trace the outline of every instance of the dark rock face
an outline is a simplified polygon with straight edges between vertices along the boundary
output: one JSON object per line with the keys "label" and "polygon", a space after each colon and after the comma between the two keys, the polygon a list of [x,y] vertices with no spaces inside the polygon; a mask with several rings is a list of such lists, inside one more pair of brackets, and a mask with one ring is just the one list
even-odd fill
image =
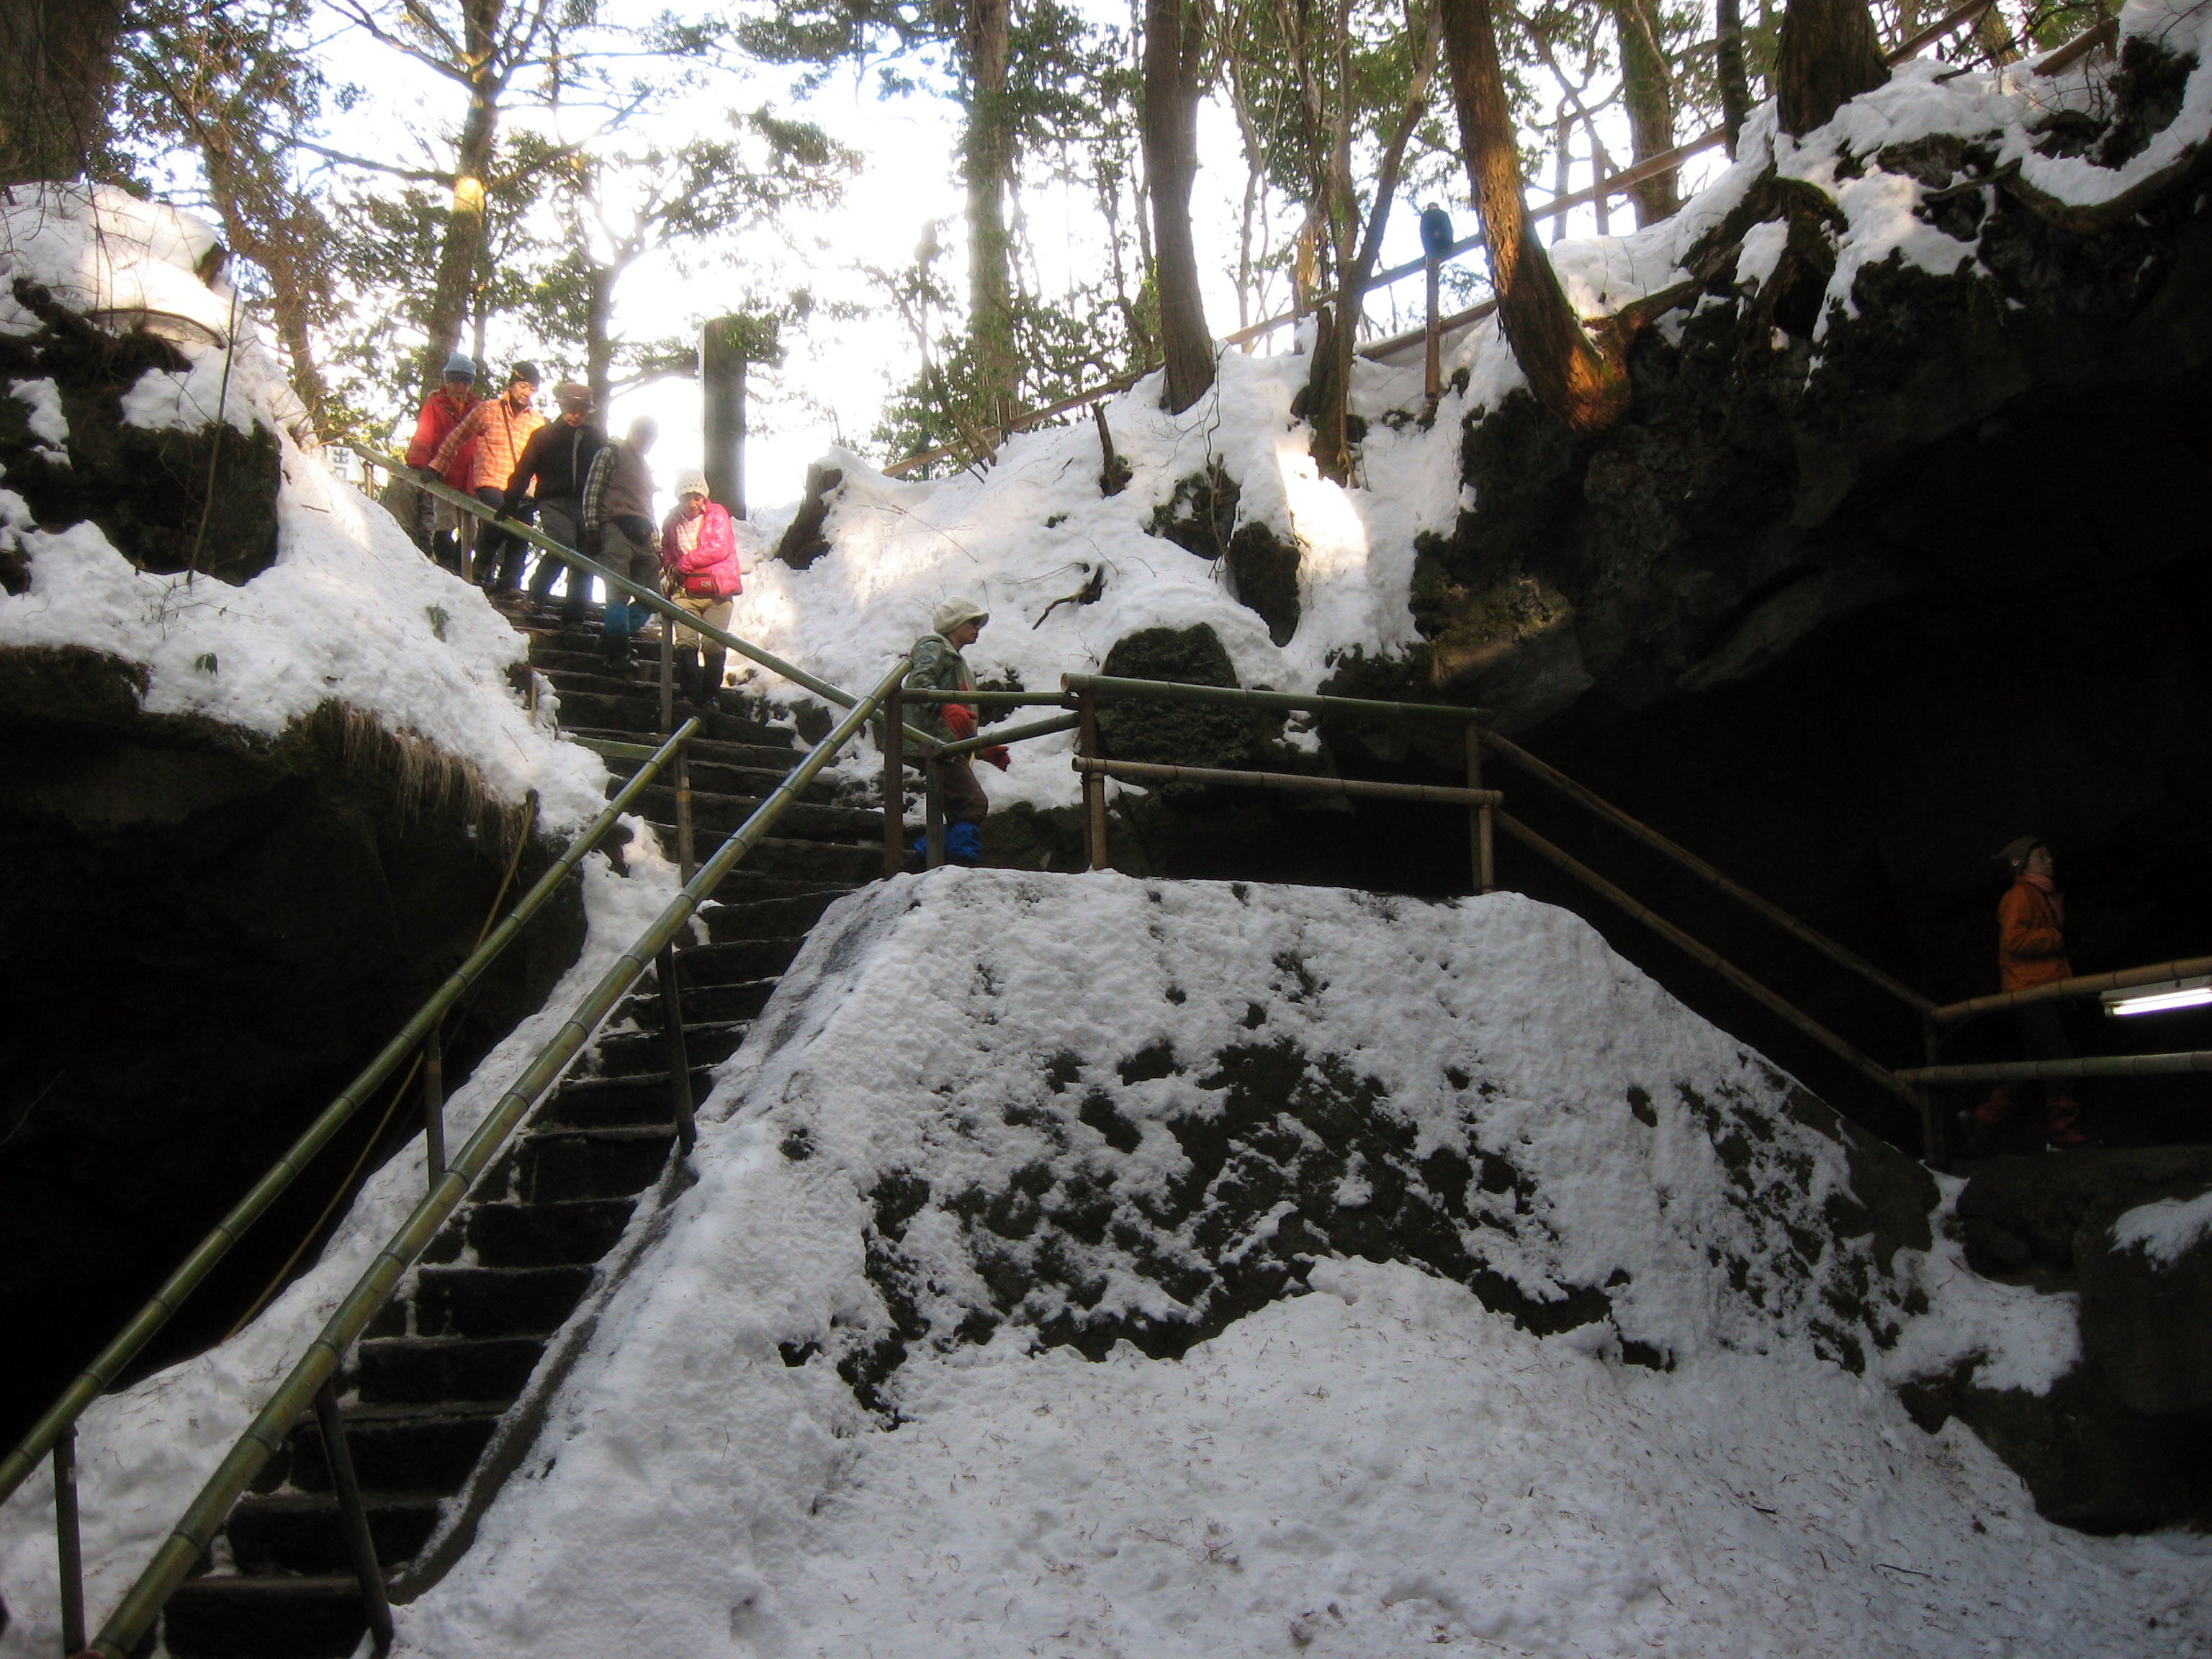
{"label": "dark rock face", "polygon": [[799,508],[778,543],[775,556],[795,568],[805,569],[831,547],[823,531],[831,503],[843,480],[842,470],[810,464],[806,476],[805,494]]}
{"label": "dark rock face", "polygon": [[1285,542],[1262,521],[1237,523],[1241,485],[1216,461],[1207,471],[1179,480],[1169,500],[1157,507],[1146,527],[1149,532],[1172,541],[1203,558],[1224,560],[1237,599],[1261,617],[1277,646],[1286,644],[1296,632],[1301,613],[1297,584],[1300,555],[1295,542]]}
{"label": "dark rock face", "polygon": [[1906,1388],[1905,1401],[1930,1431],[1955,1414],[2022,1475],[2045,1516],[2094,1531],[2119,1531],[2201,1520],[2212,1512],[2212,1254],[2202,1243],[2170,1266],[2152,1261],[2138,1247],[2116,1247],[2112,1225],[2123,1213],[2163,1198],[2194,1198],[2212,1186],[2212,1147],[2180,1147],[1995,1158],[1978,1166],[1956,1205],[1970,1265],[1988,1276],[2049,1291],[2078,1291],[2082,1360],[2045,1395],[1975,1387],[1966,1370]]}
{"label": "dark rock face", "polygon": [[[915,1170],[884,1176],[868,1194],[867,1272],[891,1316],[892,1332],[866,1347],[849,1346],[838,1367],[866,1406],[886,1409],[880,1389],[915,1342],[981,1342],[1007,1321],[1099,1359],[1124,1339],[1153,1358],[1176,1358],[1245,1315],[1304,1289],[1314,1259],[1334,1254],[1414,1264],[1470,1288],[1487,1307],[1540,1335],[1607,1322],[1627,1272],[1539,1299],[1491,1265],[1487,1251],[1550,1233],[1538,1187],[1503,1150],[1466,1138],[1417,1156],[1417,1133],[1380,1083],[1343,1057],[1270,1030],[1266,1007],[1252,1003],[1249,1042],[1185,1060],[1164,1042],[1120,1058],[1109,1081],[1083,1082],[1087,1067],[1073,1053],[1047,1066],[1045,1104],[1008,1103],[999,1115],[1035,1152],[1003,1186],[939,1192]],[[1850,1164],[1850,1188],[1813,1202],[1813,1171],[1760,1104],[1727,1087],[1707,1095],[1681,1085],[1679,1099],[1712,1138],[1748,1227],[1746,1248],[1718,1260],[1735,1289],[1779,1321],[1805,1312],[1815,1351],[1855,1371],[1895,1339],[1900,1300],[1887,1273],[1898,1248],[1927,1249],[1936,1187],[1923,1168],[1850,1127],[1802,1090],[1785,1097],[1794,1125],[1841,1140]],[[1162,1195],[1140,1190],[1142,1130],[1117,1103],[1117,1089],[1185,1074],[1218,1103],[1165,1121],[1185,1167]],[[927,1209],[955,1218],[981,1299],[948,1288],[942,1263],[916,1260],[904,1247],[908,1229]],[[1261,994],[1294,1003],[1320,989],[1319,964],[1278,957]],[[1109,1276],[1156,1285],[1162,1313],[1102,1313]],[[1626,1362],[1671,1370],[1672,1355],[1614,1333]],[[1633,1090],[1620,1109],[1656,1126],[1656,1107]],[[782,1145],[787,1158],[811,1157],[811,1139],[795,1133]],[[1462,1091],[1489,1086],[1462,1073],[1450,1079]]]}
{"label": "dark rock face", "polygon": [[[249,742],[228,728],[139,714],[137,670],[88,651],[0,652],[0,857],[17,876],[0,889],[0,994],[9,1010],[0,1047],[0,1318],[27,1334],[0,1389],[0,1437],[11,1439],[470,950],[494,902],[518,826],[422,754],[347,727],[342,710],[304,723],[276,744]],[[379,1133],[388,1093],[372,1101],[231,1256],[146,1357],[150,1368],[221,1336],[310,1229],[363,1148],[374,1164],[419,1127],[412,1091]],[[446,1033],[448,1086],[545,994],[581,943],[582,913],[572,889],[524,934]],[[526,848],[509,900],[545,868],[543,850]]]}
{"label": "dark rock face", "polygon": [[[1098,720],[1101,749],[1108,757],[1165,764],[1215,768],[1255,766],[1271,737],[1280,730],[1280,720],[1220,704],[1109,698],[1100,704]],[[1106,656],[1101,672],[1109,677],[1232,687],[1238,683],[1226,650],[1210,626],[1200,623],[1184,629],[1143,629],[1116,641]]]}
{"label": "dark rock face", "polygon": [[[44,323],[38,334],[0,339],[0,366],[12,380],[52,380],[69,428],[64,461],[30,431],[28,404],[16,398],[0,398],[0,466],[41,529],[56,532],[90,519],[113,545],[149,571],[170,574],[191,568],[227,582],[240,583],[269,567],[276,559],[279,450],[276,436],[265,428],[149,429],[125,423],[121,400],[148,372],[180,373],[190,366],[176,347],[142,328],[119,337],[92,325],[21,278],[14,292]],[[17,593],[27,584],[27,572],[15,555],[0,555],[0,584]]]}

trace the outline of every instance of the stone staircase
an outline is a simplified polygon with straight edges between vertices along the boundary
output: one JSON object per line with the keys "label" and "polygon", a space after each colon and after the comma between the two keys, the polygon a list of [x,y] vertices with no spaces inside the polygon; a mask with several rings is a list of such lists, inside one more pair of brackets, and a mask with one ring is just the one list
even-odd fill
{"label": "stone staircase", "polygon": [[[453,1217],[357,1347],[341,1382],[341,1413],[380,1561],[398,1599],[425,1589],[468,1547],[483,1510],[529,1450],[553,1391],[592,1333],[596,1297],[637,1213],[680,1179],[666,1061],[663,988],[648,975]],[[203,1570],[169,1601],[161,1635],[173,1659],[319,1659],[353,1654],[367,1631],[320,1433],[313,1416],[305,1417],[229,1520]],[[681,1011],[695,1101],[706,1097],[710,1068],[735,1051],[815,921],[837,896],[881,872],[879,815],[836,805],[829,786],[817,784],[700,911],[709,940],[680,951]],[[738,694],[725,690],[703,720],[712,738],[695,742],[690,766],[695,841],[702,859],[779,783],[802,753],[789,729],[772,726]],[[635,680],[610,676],[598,658],[596,614],[582,630],[526,619],[533,663],[556,687],[563,728],[639,742],[658,736],[657,647],[645,650]],[[655,787],[639,803],[667,849],[674,849],[674,789]],[[614,761],[610,769],[626,777],[636,763]]]}

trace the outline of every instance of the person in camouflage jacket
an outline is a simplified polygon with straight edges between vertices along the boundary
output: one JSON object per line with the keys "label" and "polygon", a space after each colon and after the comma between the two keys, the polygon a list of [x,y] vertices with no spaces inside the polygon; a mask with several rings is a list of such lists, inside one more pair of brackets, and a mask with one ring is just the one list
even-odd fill
{"label": "person in camouflage jacket", "polygon": [[[970,599],[952,599],[939,605],[933,617],[933,630],[916,640],[903,685],[908,689],[946,691],[974,691],[976,682],[963,654],[989,619],[989,613]],[[945,853],[950,861],[976,866],[981,859],[981,826],[988,811],[988,800],[974,773],[970,757],[964,756],[936,763],[946,823]],[[913,705],[912,724],[949,744],[975,736],[977,718],[974,708],[961,702]],[[1003,744],[980,750],[981,758],[1005,770],[1011,757]]]}

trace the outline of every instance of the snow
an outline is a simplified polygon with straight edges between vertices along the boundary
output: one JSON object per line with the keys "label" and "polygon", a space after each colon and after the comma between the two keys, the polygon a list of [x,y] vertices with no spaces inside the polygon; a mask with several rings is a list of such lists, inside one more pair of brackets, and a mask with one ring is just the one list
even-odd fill
{"label": "snow", "polygon": [[[189,337],[177,343],[190,366],[179,374],[149,370],[123,398],[125,419],[140,427],[203,426],[216,416],[230,357],[226,419],[240,431],[270,430],[279,444],[278,551],[274,566],[243,584],[143,572],[90,521],[53,530],[35,526],[20,493],[0,489],[0,544],[29,552],[29,591],[0,597],[0,648],[76,646],[110,653],[147,670],[146,713],[201,716],[271,740],[324,702],[341,702],[474,764],[494,798],[514,805],[538,789],[543,824],[553,833],[580,827],[603,805],[605,769],[596,756],[557,737],[545,704],[536,720],[521,706],[507,675],[526,654],[526,641],[476,589],[426,560],[391,518],[295,441],[283,365],[248,319],[239,319],[234,350]],[[17,186],[0,208],[0,292],[18,275],[46,284],[69,304],[94,312],[182,317],[228,340],[231,304],[193,273],[215,239],[199,222],[112,191]],[[40,440],[65,448],[69,430],[52,380],[15,382]],[[9,299],[0,329],[30,332],[38,324]]]}
{"label": "snow", "polygon": [[[1419,641],[1408,604],[1418,537],[1451,533],[1463,506],[1457,457],[1463,422],[1524,384],[1494,317],[1447,341],[1443,374],[1466,374],[1425,428],[1418,370],[1356,362],[1351,407],[1371,422],[1350,488],[1321,478],[1308,453],[1310,431],[1288,411],[1310,369],[1310,325],[1296,354],[1268,359],[1225,352],[1217,386],[1181,416],[1160,410],[1158,376],[1104,402],[1115,447],[1134,472],[1123,494],[1101,498],[1097,434],[1088,420],[1012,436],[989,466],[932,481],[892,481],[842,449],[823,458],[845,477],[824,529],[833,549],[803,573],[766,561],[749,577],[738,629],[844,685],[866,684],[921,631],[939,600],[966,593],[992,608],[995,619],[968,657],[982,678],[1048,689],[1066,672],[1095,672],[1115,641],[1141,627],[1211,625],[1244,685],[1314,690],[1347,655],[1401,655]],[[1984,147],[2029,185],[2069,204],[2109,203],[2192,155],[2212,129],[2212,7],[2176,0],[2131,0],[2120,28],[2197,58],[2179,115],[2142,153],[2116,169],[2035,151],[2038,131],[2055,112],[2108,102],[2109,62],[2092,57],[2056,77],[2034,75],[2032,63],[1961,75],[1933,60],[1913,60],[1801,140],[1779,132],[1771,102],[1749,117],[1734,162],[1670,219],[1631,234],[1563,240],[1548,250],[1571,299],[1586,316],[1604,316],[1683,278],[1681,262],[1769,171],[1819,186],[1843,213],[1837,267],[1820,308],[1816,343],[1837,312],[1855,316],[1859,273],[1891,259],[1943,276],[1976,270],[1978,252],[1921,217],[1926,187],[1872,161],[1881,148],[1948,133]],[[1237,525],[1260,524],[1299,547],[1299,625],[1281,647],[1233,593],[1227,570],[1145,531],[1157,507],[1213,463],[1242,487]],[[1069,735],[1017,745],[1011,773],[986,781],[994,804],[1066,806],[1078,799]],[[1772,275],[1787,234],[1779,222],[1753,229],[1736,270],[1737,287],[1751,295]],[[1097,604],[1042,611],[1103,566],[1108,584]],[[859,754],[844,769],[855,780],[873,771],[875,759]]]}
{"label": "snow", "polygon": [[2165,1198],[2126,1212],[2114,1224],[2114,1249],[2139,1248],[2160,1269],[2169,1270],[2212,1231],[2212,1191],[2188,1200]]}
{"label": "snow", "polygon": [[66,462],[66,447],[69,433],[58,386],[51,378],[10,382],[10,394],[27,406],[27,422],[33,434]]}
{"label": "snow", "polygon": [[[240,1334],[198,1356],[95,1401],[79,1421],[77,1452],[88,1606],[95,1622],[116,1604],[191,1500],[380,1249],[419,1201],[427,1186],[422,1141],[416,1137],[369,1178],[317,1261]],[[625,875],[617,875],[603,854],[588,854],[580,866],[587,934],[581,953],[537,1012],[519,1024],[446,1103],[446,1144],[458,1149],[537,1052],[553,1038],[574,1006],[673,896],[680,882],[641,822],[630,817]],[[0,1632],[0,1659],[45,1659],[57,1650],[59,1637],[50,1465],[43,1464],[0,1510],[0,1595],[10,1618]]]}
{"label": "snow", "polygon": [[[2186,1537],[2095,1540],[2041,1522],[2017,1480],[1962,1427],[1923,1435],[1888,1393],[1907,1352],[1947,1363],[1961,1304],[1942,1253],[1899,1252],[1893,1273],[1932,1304],[1863,1377],[1813,1355],[1814,1289],[1845,1244],[1803,1271],[1762,1260],[1747,1296],[1712,1256],[1758,1229],[1680,1085],[1760,1118],[1813,1205],[1844,1177],[1841,1149],[1784,1111],[1789,1083],[1668,998],[1572,917],[1512,896],[1407,906],[1339,892],[949,870],[866,889],[826,917],[702,1109],[696,1177],[602,1310],[594,1341],[554,1401],[546,1430],[451,1575],[398,1614],[403,1656],[596,1656],[632,1649],[646,1608],[655,1649],[730,1655],[1398,1655],[1420,1644],[1498,1654],[2204,1654],[2212,1553]],[[1600,1281],[1628,1263],[1612,1320],[1537,1338],[1455,1285],[1403,1263],[1317,1260],[1308,1293],[1267,1304],[1170,1361],[1120,1345],[1099,1364],[1036,1342],[1036,1299],[981,1344],[949,1340],[948,1322],[977,1287],[944,1194],[1006,1176],[1036,1152],[1000,1106],[1038,1107],[1048,1056],[1079,1058],[1073,1092],[1146,1043],[1195,1056],[1243,1026],[1255,999],[1273,1031],[1371,1073],[1424,1147],[1459,1136],[1508,1151],[1537,1185],[1519,1259],[1495,1259],[1525,1286]],[[899,1170],[926,1177],[931,1196],[896,1245],[924,1268],[927,1328],[886,1383],[897,1425],[860,1410],[833,1362],[885,1333],[866,1194]],[[1114,1091],[1143,1135],[1127,1155],[1076,1128],[1067,1154],[1139,1185],[1174,1168],[1169,1117],[1205,1105],[1179,1074]],[[2045,1297],[2045,1318],[1988,1316],[1975,1340],[2048,1340],[2072,1307]],[[1100,1312],[1174,1309],[1157,1283],[1111,1274]],[[1663,1343],[1671,1370],[1622,1363],[1626,1337]],[[1300,951],[1316,985],[1265,969],[1272,950]],[[1623,1103],[1629,1085],[1647,1087],[1656,1125]]]}

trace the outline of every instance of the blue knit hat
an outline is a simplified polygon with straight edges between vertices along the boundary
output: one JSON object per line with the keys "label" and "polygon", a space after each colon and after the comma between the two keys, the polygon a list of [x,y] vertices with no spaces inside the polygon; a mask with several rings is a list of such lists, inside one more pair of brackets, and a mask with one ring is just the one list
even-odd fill
{"label": "blue knit hat", "polygon": [[466,355],[456,350],[449,357],[445,366],[443,373],[445,378],[463,378],[473,382],[477,377],[477,368],[473,361]]}

